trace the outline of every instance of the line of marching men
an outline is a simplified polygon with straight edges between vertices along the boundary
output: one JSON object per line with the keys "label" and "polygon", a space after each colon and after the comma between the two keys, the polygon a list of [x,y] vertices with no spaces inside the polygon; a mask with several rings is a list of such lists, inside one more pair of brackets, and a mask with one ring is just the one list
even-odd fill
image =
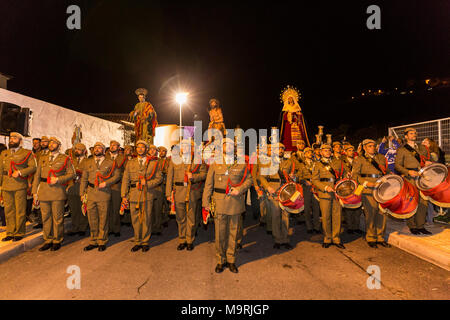
{"label": "line of marching men", "polygon": [[[68,155],[60,152],[61,143],[55,136],[49,139],[48,154],[41,154],[37,162],[31,151],[21,147],[23,137],[17,133],[10,133],[9,150],[3,151],[0,156],[0,183],[7,221],[7,235],[2,241],[21,240],[25,233],[25,213],[28,179],[32,176],[32,192],[35,202],[39,201],[42,214],[44,244],[39,251],[60,249],[64,236],[64,204],[67,198],[72,211],[72,235],[85,232],[87,225],[81,209],[86,212],[90,233],[90,244],[83,249],[89,251],[96,248],[100,251],[105,251],[109,233],[120,236],[120,214],[128,207],[134,232],[134,245],[130,251],[148,251],[151,234],[160,233],[161,225],[167,222],[167,201],[171,202],[176,212],[179,240],[177,250],[193,250],[197,228],[202,218],[210,212],[214,213],[216,255],[217,261],[215,271],[220,274],[227,266],[231,272],[237,273],[236,252],[241,247],[247,190],[254,186],[261,210],[261,220],[272,234],[275,249],[292,248],[289,242],[289,212],[280,207],[277,194],[282,185],[291,181],[300,182],[303,188],[306,225],[309,233],[323,233],[324,237],[322,247],[327,248],[333,244],[340,248],[345,248],[340,238],[342,206],[334,195],[335,182],[350,176],[364,187],[362,198],[366,224],[366,239],[370,247],[389,246],[384,239],[386,216],[380,212],[372,194],[377,180],[389,172],[385,157],[376,153],[375,141],[367,139],[362,142],[363,152],[357,157],[352,145],[344,145],[345,155],[339,142],[314,148],[305,148],[300,145],[298,153],[288,158],[284,154],[284,145],[278,144],[261,150],[244,163],[238,161],[234,140],[223,138],[223,161],[202,161],[196,164],[192,140],[184,140],[172,150],[172,154],[181,154],[181,161],[156,156],[156,148],[141,140],[136,143],[136,157],[118,153],[119,143],[111,141],[109,153],[101,142],[95,143],[92,157],[87,159],[84,145],[78,143]],[[425,154],[415,143],[415,129],[406,129],[405,136],[408,146],[399,149],[395,168],[408,179],[413,179],[421,165],[415,153]],[[412,233],[429,233],[424,227],[427,204],[422,200],[416,214],[407,221]],[[360,209],[345,209],[347,229],[352,232],[359,232]],[[271,152],[279,152],[279,157],[271,158]]]}

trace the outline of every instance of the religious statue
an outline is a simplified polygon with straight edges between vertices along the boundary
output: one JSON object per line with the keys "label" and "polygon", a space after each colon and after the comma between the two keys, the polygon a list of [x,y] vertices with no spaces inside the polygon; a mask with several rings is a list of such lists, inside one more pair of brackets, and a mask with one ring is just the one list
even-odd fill
{"label": "religious statue", "polygon": [[130,120],[134,122],[135,128],[136,141],[140,140],[144,140],[149,144],[153,144],[153,140],[155,135],[155,130],[158,123],[157,120],[157,115],[151,103],[147,102],[146,98],[148,91],[143,88],[138,88],[135,92],[138,97],[139,101],[135,106],[133,111],[130,112],[129,116]]}
{"label": "religious statue", "polygon": [[281,93],[281,100],[283,104],[283,108],[280,117],[281,122],[280,133],[281,138],[280,139],[281,143],[285,146],[285,150],[295,152],[297,151],[297,143],[301,140],[305,141],[306,146],[310,146],[308,138],[304,119],[298,102],[300,98],[300,93],[294,88],[289,86]]}
{"label": "religious statue", "polygon": [[[226,134],[226,130],[223,117],[222,111],[219,100],[218,100],[214,98],[209,101],[209,104],[208,111],[210,118],[210,122],[208,128],[209,129],[215,129],[219,130],[222,134],[223,138]],[[209,141],[211,142],[213,141],[212,137],[209,137]]]}

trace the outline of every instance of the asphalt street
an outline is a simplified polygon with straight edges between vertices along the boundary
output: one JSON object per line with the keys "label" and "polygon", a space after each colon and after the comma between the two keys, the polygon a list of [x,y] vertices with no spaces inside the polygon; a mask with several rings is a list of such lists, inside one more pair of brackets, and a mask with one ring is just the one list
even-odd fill
{"label": "asphalt street", "polygon": [[[214,300],[269,299],[280,300],[303,299],[367,299],[372,300],[385,299],[389,300],[410,299],[450,299],[450,273],[442,269],[394,247],[373,249],[359,236],[343,233],[342,237],[346,250],[333,246],[327,249],[321,247],[322,235],[307,235],[305,225],[295,225],[291,239],[294,250],[273,250],[273,241],[251,216],[245,219],[245,233],[242,250],[238,252],[237,265],[240,273],[234,274],[227,269],[219,275],[214,272],[215,264],[214,228],[211,223],[207,230],[199,229],[194,251],[177,251],[177,230],[175,220],[170,220],[169,227],[165,229],[162,236],[152,236],[150,251],[132,253],[132,227],[123,227],[121,238],[111,238],[106,251],[100,253],[96,250],[84,253],[83,249],[88,243],[88,238],[66,236],[63,247],[58,251],[39,252],[37,247],[0,264],[0,299],[161,299],[165,300],[186,299]],[[68,268],[74,265],[80,268],[80,289],[69,289],[66,284],[69,277]],[[369,276],[368,267],[379,268],[380,289],[369,289],[367,285]],[[373,277],[368,283],[377,284]]]}

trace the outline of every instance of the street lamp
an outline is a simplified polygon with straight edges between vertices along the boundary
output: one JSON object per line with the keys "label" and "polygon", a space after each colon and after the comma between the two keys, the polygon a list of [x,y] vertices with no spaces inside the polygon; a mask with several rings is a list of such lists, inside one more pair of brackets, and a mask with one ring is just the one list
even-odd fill
{"label": "street lamp", "polygon": [[180,131],[180,143],[182,139],[182,104],[186,102],[187,101],[187,97],[188,93],[186,93],[180,92],[182,93],[177,93],[175,99],[178,104],[179,104],[180,108],[180,125],[179,123]]}

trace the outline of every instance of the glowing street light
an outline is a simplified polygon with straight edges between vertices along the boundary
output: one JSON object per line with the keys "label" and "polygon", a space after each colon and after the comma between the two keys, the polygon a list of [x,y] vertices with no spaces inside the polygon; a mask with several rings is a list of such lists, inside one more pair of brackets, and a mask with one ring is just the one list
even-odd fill
{"label": "glowing street light", "polygon": [[180,108],[180,125],[179,123],[180,131],[180,143],[182,139],[182,105],[187,102],[187,97],[188,93],[182,92],[179,93],[177,93],[175,99],[178,104],[179,104]]}

